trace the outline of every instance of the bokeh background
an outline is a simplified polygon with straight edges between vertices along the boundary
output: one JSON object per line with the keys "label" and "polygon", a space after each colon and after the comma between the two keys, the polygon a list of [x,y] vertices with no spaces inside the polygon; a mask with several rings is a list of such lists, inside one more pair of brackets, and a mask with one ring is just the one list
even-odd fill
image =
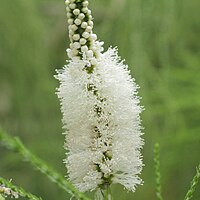
{"label": "bokeh background", "polygon": [[[113,186],[114,200],[155,199],[155,180],[153,162],[153,147],[155,142],[159,142],[161,147],[161,155],[160,155],[163,191],[165,199],[172,200],[183,199],[200,159],[200,11],[200,0],[90,0],[95,23],[95,31],[105,43],[106,50],[110,45],[118,46],[120,55],[129,66],[132,74],[140,86],[139,94],[142,98],[142,105],[146,108],[142,115],[145,136],[144,134],[145,144],[143,151],[145,166],[142,175],[144,182],[144,186],[139,186],[135,193],[128,193],[120,186]],[[67,58],[65,51],[69,43],[67,33],[65,6],[63,1],[53,0],[0,0],[0,126],[11,135],[19,136],[29,149],[43,159],[48,162],[62,174],[66,176],[66,170],[62,161],[66,155],[63,146],[64,138],[62,134],[61,114],[58,100],[55,94],[55,89],[59,84],[53,77],[56,68],[62,68]],[[12,178],[13,182],[42,197],[47,200],[55,200],[71,199],[66,194],[38,172],[32,169],[28,163],[24,163],[18,155],[5,149],[0,145],[0,175],[8,179]],[[200,200],[200,185],[198,185],[194,200]]]}

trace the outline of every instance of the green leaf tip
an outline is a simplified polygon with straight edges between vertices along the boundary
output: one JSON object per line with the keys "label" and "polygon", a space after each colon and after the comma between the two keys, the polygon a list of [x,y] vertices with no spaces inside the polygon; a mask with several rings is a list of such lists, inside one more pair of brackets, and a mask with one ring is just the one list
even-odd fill
{"label": "green leaf tip", "polygon": [[200,178],[200,163],[196,170],[196,173],[192,180],[190,184],[190,187],[186,194],[186,195],[184,199],[184,200],[188,200],[192,199],[194,193],[196,189],[196,187]]}

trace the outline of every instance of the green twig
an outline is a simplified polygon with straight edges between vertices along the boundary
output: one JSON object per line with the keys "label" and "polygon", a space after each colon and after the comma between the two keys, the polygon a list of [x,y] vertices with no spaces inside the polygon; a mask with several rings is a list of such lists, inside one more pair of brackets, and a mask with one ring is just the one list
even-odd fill
{"label": "green twig", "polygon": [[156,143],[154,147],[154,158],[155,172],[156,180],[155,178],[156,182],[156,195],[158,200],[163,200],[163,198],[161,192],[161,180],[160,167],[159,154],[160,148],[158,143]]}
{"label": "green twig", "polygon": [[194,193],[196,188],[196,184],[197,185],[200,178],[200,163],[198,167],[197,166],[197,171],[192,181],[191,182],[189,190],[188,190],[184,199],[184,200],[188,200],[192,199]]}
{"label": "green twig", "polygon": [[30,193],[25,191],[23,188],[19,187],[18,187],[14,185],[9,181],[5,180],[4,178],[0,177],[0,184],[1,186],[5,186],[5,187],[10,189],[15,192],[20,196],[27,198],[31,200],[42,200],[42,198],[36,196]]}
{"label": "green twig", "polygon": [[49,180],[50,180],[55,183],[62,189],[68,193],[72,195],[78,199],[83,200],[90,200],[84,194],[79,192],[76,188],[61,175],[54,170],[54,169],[47,165],[44,161],[40,159],[29,151],[23,144],[20,140],[19,138],[10,136],[4,132],[0,130],[0,140],[5,147],[9,149],[18,153],[25,161],[30,163],[31,165],[49,178]]}
{"label": "green twig", "polygon": [[106,195],[104,196],[106,196],[105,200],[113,200],[110,186],[108,186],[106,190]]}

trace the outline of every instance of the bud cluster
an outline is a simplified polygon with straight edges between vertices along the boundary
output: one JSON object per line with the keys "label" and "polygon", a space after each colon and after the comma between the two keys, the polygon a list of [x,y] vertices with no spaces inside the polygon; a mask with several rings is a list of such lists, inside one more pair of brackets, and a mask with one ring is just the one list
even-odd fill
{"label": "bud cluster", "polygon": [[96,65],[96,60],[99,56],[100,52],[103,51],[102,44],[103,46],[103,42],[98,42],[97,39],[97,35],[93,33],[93,23],[92,18],[91,11],[92,10],[88,9],[88,4],[89,4],[87,0],[66,0],[65,2],[66,6],[68,21],[69,26],[68,27],[69,30],[70,46],[67,50],[68,57],[72,59],[73,60],[81,60],[79,59],[89,60],[91,65]]}

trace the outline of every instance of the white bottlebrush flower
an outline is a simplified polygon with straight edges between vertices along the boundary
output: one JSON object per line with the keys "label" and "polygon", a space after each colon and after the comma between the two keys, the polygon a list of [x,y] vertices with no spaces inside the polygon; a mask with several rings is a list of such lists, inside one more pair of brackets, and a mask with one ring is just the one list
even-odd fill
{"label": "white bottlebrush flower", "polygon": [[67,64],[62,70],[58,70],[56,78],[60,81],[60,85],[57,91],[57,94],[61,102],[61,108],[63,115],[63,120],[66,137],[65,147],[67,151],[66,166],[68,170],[69,178],[76,187],[82,192],[90,190],[101,189],[105,188],[112,183],[120,183],[127,189],[131,191],[135,190],[136,185],[143,183],[139,176],[143,166],[140,151],[144,141],[141,139],[140,114],[142,110],[137,93],[137,86],[131,77],[127,67],[118,55],[116,48],[110,48],[105,52],[103,52],[103,42],[98,42],[96,34],[93,33],[93,24],[91,12],[88,8],[88,0],[66,0],[69,28],[70,48],[66,50],[70,59]]}

